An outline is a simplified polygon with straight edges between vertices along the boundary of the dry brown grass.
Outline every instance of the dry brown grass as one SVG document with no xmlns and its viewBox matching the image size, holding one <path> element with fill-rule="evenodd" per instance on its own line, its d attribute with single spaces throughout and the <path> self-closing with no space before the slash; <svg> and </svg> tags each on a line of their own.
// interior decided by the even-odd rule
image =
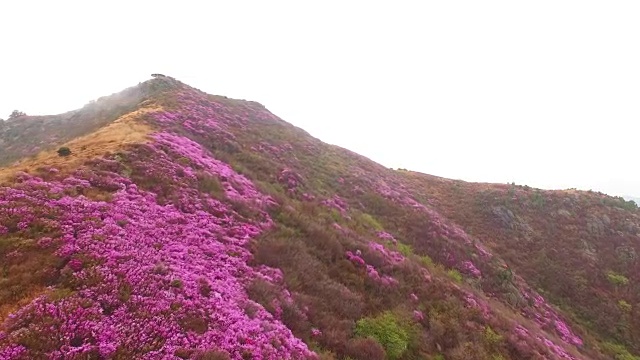
<svg viewBox="0 0 640 360">
<path fill-rule="evenodd" d="M 113 122 L 90 134 L 76 138 L 62 145 L 71 149 L 72 154 L 65 157 L 59 156 L 56 149 L 43 151 L 35 156 L 23 159 L 10 166 L 0 169 L 0 183 L 6 182 L 18 171 L 31 172 L 41 167 L 54 167 L 63 172 L 74 169 L 90 159 L 114 152 L 129 144 L 141 143 L 147 141 L 148 135 L 152 130 L 150 126 L 140 121 L 145 115 L 162 110 L 158 107 L 145 107 L 124 115 Z"/>
<path fill-rule="evenodd" d="M 23 295 L 18 301 L 11 303 L 4 304 L 0 304 L 0 324 L 4 323 L 9 314 L 13 313 L 23 307 L 27 305 L 36 298 L 42 295 L 47 294 L 47 289 L 42 286 L 34 286 L 31 291 L 27 294 Z"/>
</svg>

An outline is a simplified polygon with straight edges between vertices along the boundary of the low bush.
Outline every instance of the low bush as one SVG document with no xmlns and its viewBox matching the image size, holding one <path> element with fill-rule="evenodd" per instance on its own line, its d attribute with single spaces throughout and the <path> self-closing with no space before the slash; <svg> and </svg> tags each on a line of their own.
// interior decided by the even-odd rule
<svg viewBox="0 0 640 360">
<path fill-rule="evenodd" d="M 71 151 L 68 147 L 61 147 L 57 150 L 57 154 L 62 157 L 65 157 L 71 155 L 72 152 Z"/>
<path fill-rule="evenodd" d="M 404 354 L 408 347 L 410 338 L 408 329 L 404 326 L 394 314 L 390 312 L 385 312 L 375 317 L 369 317 L 361 319 L 357 322 L 355 332 L 357 336 L 375 339 L 385 350 L 389 359 L 398 359 Z"/>
</svg>

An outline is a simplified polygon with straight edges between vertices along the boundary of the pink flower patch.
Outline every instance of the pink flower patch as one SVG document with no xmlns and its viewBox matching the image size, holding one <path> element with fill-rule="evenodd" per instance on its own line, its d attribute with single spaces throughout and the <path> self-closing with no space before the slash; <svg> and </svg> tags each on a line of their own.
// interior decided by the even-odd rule
<svg viewBox="0 0 640 360">
<path fill-rule="evenodd" d="M 71 259 L 67 265 L 75 272 L 81 271 L 83 268 L 83 264 L 81 260 L 77 259 Z"/>
<path fill-rule="evenodd" d="M 479 278 L 482 276 L 481 271 L 478 269 L 476 267 L 471 261 L 464 261 L 462 264 L 462 271 L 474 277 Z"/>
<path fill-rule="evenodd" d="M 348 259 L 353 263 L 357 265 L 364 266 L 366 265 L 366 263 L 364 259 L 363 259 L 359 256 L 354 254 L 350 251 L 347 251 L 346 254 L 347 259 Z"/>
</svg>

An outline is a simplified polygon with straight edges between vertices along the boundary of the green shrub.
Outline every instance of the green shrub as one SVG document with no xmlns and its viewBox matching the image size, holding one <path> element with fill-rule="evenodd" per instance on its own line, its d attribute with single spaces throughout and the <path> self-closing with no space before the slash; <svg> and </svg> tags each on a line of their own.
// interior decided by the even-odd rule
<svg viewBox="0 0 640 360">
<path fill-rule="evenodd" d="M 511 283 L 513 279 L 513 274 L 511 270 L 509 269 L 499 269 L 497 275 L 496 275 L 498 283 L 502 286 Z"/>
<path fill-rule="evenodd" d="M 336 209 L 331 209 L 329 212 L 331 218 L 333 222 L 340 222 L 343 218 L 341 212 Z"/>
<path fill-rule="evenodd" d="M 463 277 L 461 273 L 455 269 L 451 269 L 447 271 L 447 275 L 452 279 L 458 283 L 462 283 L 463 279 Z"/>
<path fill-rule="evenodd" d="M 610 283 L 617 286 L 626 286 L 629 282 L 628 278 L 620 274 L 618 274 L 612 271 L 608 271 L 607 274 L 607 278 Z"/>
<path fill-rule="evenodd" d="M 434 264 L 432 259 L 427 255 L 422 255 L 424 256 L 420 256 L 420 261 L 424 266 L 428 267 L 432 267 Z"/>
<path fill-rule="evenodd" d="M 406 257 L 407 257 L 413 254 L 413 248 L 409 245 L 399 242 L 398 242 L 396 246 L 396 247 L 398 251 L 399 252 Z"/>
<path fill-rule="evenodd" d="M 71 155 L 71 150 L 67 147 L 60 147 L 57 151 L 58 155 L 62 157 L 68 156 Z"/>
<path fill-rule="evenodd" d="M 382 231 L 383 227 L 374 217 L 369 214 L 365 213 L 363 213 L 360 217 L 360 219 L 366 227 L 371 228 L 377 231 Z"/>
<path fill-rule="evenodd" d="M 397 359 L 401 357 L 408 348 L 409 340 L 409 332 L 402 324 L 392 312 L 385 312 L 375 317 L 369 317 L 361 319 L 357 322 L 355 332 L 357 336 L 364 337 L 369 337 L 374 339 L 382 345 L 386 352 L 389 359 Z"/>
<path fill-rule="evenodd" d="M 545 199 L 543 195 L 539 192 L 536 192 L 531 195 L 531 199 L 533 206 L 537 208 L 541 208 L 544 207 L 545 203 Z"/>
<path fill-rule="evenodd" d="M 632 311 L 632 305 L 627 302 L 624 300 L 619 300 L 618 302 L 618 306 L 623 312 L 628 313 Z"/>
<path fill-rule="evenodd" d="M 612 342 L 605 342 L 603 345 L 603 350 L 614 356 L 615 360 L 640 360 L 640 357 L 635 356 L 628 351 L 624 345 L 617 344 Z"/>
<path fill-rule="evenodd" d="M 627 210 L 633 211 L 638 209 L 638 204 L 631 200 L 628 201 L 622 197 L 617 196 L 619 197 L 608 198 L 604 198 L 602 202 L 606 205 L 611 206 L 613 206 Z"/>
<path fill-rule="evenodd" d="M 493 348 L 500 344 L 503 340 L 503 336 L 497 333 L 489 326 L 488 325 L 485 329 L 483 336 L 484 342 L 491 348 Z"/>
</svg>

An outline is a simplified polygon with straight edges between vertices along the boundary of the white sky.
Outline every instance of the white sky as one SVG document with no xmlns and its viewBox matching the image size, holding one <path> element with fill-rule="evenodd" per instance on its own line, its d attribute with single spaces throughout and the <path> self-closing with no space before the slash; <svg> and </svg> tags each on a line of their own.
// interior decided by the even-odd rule
<svg viewBox="0 0 640 360">
<path fill-rule="evenodd" d="M 31 114 L 59 113 L 80 107 L 91 100 L 146 80 L 152 72 L 164 73 L 210 93 L 259 101 L 277 115 L 325 141 L 351 149 L 389 167 L 401 167 L 446 177 L 475 181 L 524 183 L 536 187 L 593 189 L 616 195 L 640 195 L 640 163 L 638 159 L 640 134 L 640 1 L 345 1 L 269 1 L 0 1 L 0 117 L 5 118 L 15 108 Z"/>
</svg>

